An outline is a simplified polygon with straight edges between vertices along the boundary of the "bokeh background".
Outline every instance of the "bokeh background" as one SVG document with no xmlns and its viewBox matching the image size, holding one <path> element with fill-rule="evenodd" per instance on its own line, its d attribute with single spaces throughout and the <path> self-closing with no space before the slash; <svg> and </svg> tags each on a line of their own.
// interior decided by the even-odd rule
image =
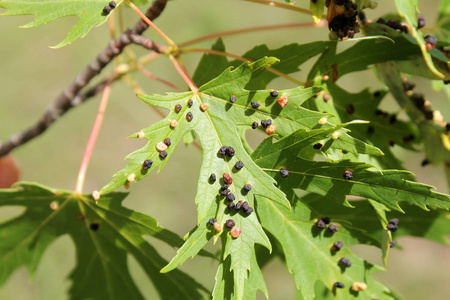
<svg viewBox="0 0 450 300">
<path fill-rule="evenodd" d="M 48 48 L 62 40 L 76 18 L 64 18 L 38 28 L 24 29 L 17 28 L 31 20 L 32 16 L 0 18 L 0 96 L 0 141 L 33 124 L 60 92 L 109 41 L 108 24 L 92 30 L 88 36 L 60 49 Z M 75 186 L 79 165 L 97 112 L 100 95 L 72 110 L 40 137 L 14 151 L 22 169 L 21 180 L 38 182 L 52 187 L 73 190 Z M 196 208 L 194 203 L 201 153 L 194 147 L 180 145 L 164 170 L 159 174 L 153 173 L 144 180 L 131 186 L 131 194 L 123 203 L 128 207 L 156 217 L 163 226 L 183 236 L 196 224 Z M 155 23 L 177 43 L 219 31 L 262 25 L 312 21 L 310 16 L 287 10 L 236 0 L 177 0 L 169 2 L 165 11 Z M 118 81 L 114 86 L 102 129 L 91 160 L 84 191 L 88 193 L 105 185 L 114 173 L 125 165 L 124 156 L 141 146 L 143 141 L 125 138 L 131 134 L 161 119 L 153 110 L 139 101 L 126 83 Z M 450 292 L 450 247 L 417 238 L 399 238 L 399 244 L 404 248 L 391 250 L 387 272 L 375 276 L 408 299 L 448 299 Z M 6 285 L 0 288 L 0 299 L 29 300 L 67 299 L 66 292 L 71 283 L 66 278 L 76 263 L 72 241 L 67 236 L 59 239 L 46 251 L 35 277 L 31 278 L 25 267 L 13 273 Z M 237 35 L 224 38 L 228 52 L 242 54 L 255 45 L 266 43 L 271 49 L 290 43 L 302 43 L 327 39 L 327 28 L 306 27 Z M 280 261 L 275 258 L 263 271 L 271 299 L 294 299 L 295 292 L 293 279 Z M 407 167 L 417 175 L 419 181 L 436 186 L 440 192 L 448 193 L 442 168 L 433 166 L 419 167 L 424 154 L 403 151 L 396 146 L 396 151 L 406 162 Z M 181 268 L 209 287 L 213 288 L 216 263 L 208 259 L 198 257 L 186 262 Z M 368 87 L 380 88 L 371 70 L 345 76 L 339 83 L 353 92 Z M 436 109 L 440 109 L 446 119 L 450 120 L 449 103 L 444 94 L 433 91 L 428 80 L 416 80 L 419 90 L 427 95 Z M 184 88 L 184 84 L 167 59 L 162 58 L 145 67 L 151 72 Z M 152 284 L 131 256 L 129 261 L 133 275 L 147 299 L 154 299 L 156 294 Z M 165 93 L 168 88 L 135 72 L 135 76 L 146 93 Z M 422 1 L 419 6 L 429 25 L 436 21 L 438 1 Z M 381 265 L 380 250 L 367 246 L 357 246 L 352 249 L 363 257 Z M 370 20 L 396 9 L 391 1 L 380 1 L 379 8 L 366 13 Z M 192 75 L 201 54 L 188 54 L 183 57 Z M 151 241 L 169 261 L 176 250 L 151 239 Z M 22 210 L 15 208 L 1 208 L 0 215 L 1 220 L 20 214 Z M 130 10 L 124 9 L 126 26 L 134 24 L 138 17 Z M 293 87 L 292 83 L 277 79 L 271 85 L 281 89 Z M 394 112 L 399 108 L 387 98 L 382 104 L 385 109 Z M 303 81 L 312 62 L 308 62 L 296 77 Z M 162 39 L 149 29 L 144 35 L 162 43 Z M 209 48 L 213 41 L 207 41 L 194 46 Z M 134 45 L 133 50 L 140 56 L 146 52 Z M 308 1 L 300 0 L 297 5 L 305 7 Z M 209 244 L 208 249 L 214 252 L 219 249 Z M 111 70 L 111 65 L 101 75 L 106 76 Z M 259 137 L 253 137 L 252 144 L 257 143 Z"/>
</svg>

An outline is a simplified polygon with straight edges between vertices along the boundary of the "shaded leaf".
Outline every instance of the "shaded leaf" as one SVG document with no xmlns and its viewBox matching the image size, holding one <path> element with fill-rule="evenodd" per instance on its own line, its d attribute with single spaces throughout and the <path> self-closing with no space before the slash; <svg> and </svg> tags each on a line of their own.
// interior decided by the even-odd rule
<svg viewBox="0 0 450 300">
<path fill-rule="evenodd" d="M 295 195 L 291 194 L 292 204 L 292 210 L 290 211 L 263 197 L 257 197 L 257 211 L 263 225 L 280 243 L 286 256 L 286 263 L 295 280 L 297 288 L 301 289 L 303 299 L 314 299 L 314 286 L 317 281 L 321 281 L 334 295 L 336 299 L 351 299 L 355 298 L 362 299 L 392 299 L 388 296 L 389 290 L 369 275 L 381 269 L 357 257 L 349 251 L 348 246 L 360 243 L 362 241 L 369 244 L 373 241 L 362 233 L 350 232 L 344 227 L 339 227 L 339 231 L 333 234 L 314 225 L 317 218 L 321 216 L 296 199 Z M 368 286 L 366 291 L 358 293 L 353 293 L 350 288 L 354 282 L 365 282 Z M 349 258 L 352 264 L 350 268 L 343 268 L 338 263 L 341 257 Z M 332 251 L 332 244 L 337 241 L 344 242 L 344 247 L 338 252 Z M 333 289 L 333 283 L 337 281 L 345 283 L 346 289 Z M 341 220 L 335 219 L 332 223 L 340 225 Z"/>
<path fill-rule="evenodd" d="M 0 233 L 2 237 L 0 244 L 0 283 L 4 283 L 14 270 L 24 265 L 34 274 L 41 258 L 48 246 L 63 234 L 69 234 L 75 245 L 77 264 L 70 276 L 72 283 L 69 293 L 71 299 L 143 299 L 128 270 L 127 254 L 131 254 L 142 267 L 146 274 L 153 282 L 161 298 L 198 299 L 203 297 L 200 291 L 208 291 L 182 271 L 164 275 L 158 272 L 167 263 L 145 239 L 144 235 L 156 238 L 174 247 L 179 247 L 183 241 L 177 235 L 159 226 L 156 220 L 146 215 L 125 208 L 120 204 L 127 195 L 123 193 L 104 194 L 97 205 L 91 196 L 73 194 L 60 190 L 55 190 L 29 183 L 21 183 L 19 189 L 0 190 L 0 206 L 23 206 L 27 208 L 23 214 L 0 225 Z"/>
<path fill-rule="evenodd" d="M 399 32 L 388 27 L 388 26 L 376 23 L 365 24 L 366 35 L 383 35 L 387 36 L 392 40 L 378 39 L 361 40 L 353 46 L 341 52 L 337 53 L 337 47 L 340 43 L 336 42 L 327 48 L 310 71 L 308 75 L 308 80 L 313 81 L 324 75 L 329 75 L 331 80 L 336 81 L 341 77 L 349 73 L 365 70 L 371 65 L 387 61 L 405 61 L 413 58 L 422 56 L 421 50 L 416 41 L 410 36 Z M 442 53 L 436 49 L 429 52 L 433 57 L 444 62 L 448 61 Z M 414 70 L 420 75 L 423 70 Z M 361 53 L 370 53 L 370 55 L 361 55 Z"/>
<path fill-rule="evenodd" d="M 386 221 L 397 217 L 400 221 L 397 231 L 393 235 L 394 239 L 404 236 L 413 236 L 420 237 L 443 244 L 449 245 L 450 241 L 448 237 L 450 233 L 450 217 L 449 212 L 437 209 L 426 211 L 412 205 L 403 205 L 404 213 L 396 211 L 386 211 Z M 349 208 L 327 201 L 327 198 L 316 194 L 310 194 L 300 197 L 304 202 L 323 215 L 328 216 L 332 219 L 340 219 L 345 220 L 349 223 L 343 223 L 343 226 L 349 225 L 355 228 L 361 229 L 378 241 L 382 241 L 382 236 L 386 227 L 380 222 L 375 209 L 368 201 L 349 201 L 355 208 Z"/>
<path fill-rule="evenodd" d="M 391 170 L 375 171 L 371 165 L 365 163 L 348 161 L 330 162 L 310 161 L 297 157 L 297 153 L 304 147 L 312 144 L 333 133 L 336 128 L 320 129 L 308 131 L 300 130 L 275 142 L 270 138 L 265 139 L 253 153 L 252 158 L 261 168 L 273 176 L 278 181 L 280 189 L 287 191 L 292 188 L 297 188 L 323 195 L 339 203 L 349 206 L 345 195 L 354 195 L 375 200 L 390 208 L 401 211 L 398 201 L 403 201 L 416 205 L 424 209 L 430 206 L 446 209 L 450 208 L 450 196 L 432 191 L 432 187 L 427 185 L 413 182 L 411 173 L 406 171 Z M 289 178 L 281 178 L 280 167 L 285 167 L 289 172 Z M 346 180 L 343 175 L 347 171 L 353 172 L 353 178 Z"/>
<path fill-rule="evenodd" d="M 416 125 L 420 131 L 423 143 L 425 147 L 426 157 L 434 164 L 450 161 L 450 155 L 449 138 L 443 124 L 435 124 L 432 120 L 428 120 L 425 116 L 423 111 L 417 108 L 413 101 L 404 90 L 400 72 L 395 63 L 387 63 L 377 64 L 377 70 L 381 78 L 389 88 L 391 93 L 400 106 L 404 108 L 410 118 Z"/>
<path fill-rule="evenodd" d="M 366 89 L 356 93 L 351 93 L 347 91 L 331 81 L 324 82 L 325 92 L 333 96 L 327 101 L 323 101 L 323 95 L 316 98 L 315 104 L 320 111 L 326 111 L 334 114 L 337 117 L 330 120 L 334 123 L 344 123 L 356 120 L 370 120 L 370 124 L 363 124 L 351 125 L 352 136 L 372 145 L 376 145 L 385 154 L 382 156 L 375 156 L 376 160 L 380 163 L 383 168 L 389 168 L 404 169 L 400 160 L 396 158 L 392 150 L 392 144 L 398 145 L 407 149 L 414 150 L 413 145 L 416 145 L 420 139 L 420 133 L 415 125 L 411 121 L 407 122 L 403 121 L 396 117 L 397 111 L 378 113 L 377 109 L 386 93 L 386 91 L 377 91 L 373 93 Z M 411 135 L 415 137 L 412 141 L 410 138 Z M 346 158 L 349 156 L 342 155 Z"/>
<path fill-rule="evenodd" d="M 227 58 L 224 56 L 206 53 L 202 57 L 198 64 L 196 69 L 192 77 L 193 81 L 197 86 L 201 86 L 214 78 L 218 76 L 229 66 Z M 225 52 L 225 46 L 222 39 L 218 38 L 211 48 L 213 50 Z"/>
</svg>

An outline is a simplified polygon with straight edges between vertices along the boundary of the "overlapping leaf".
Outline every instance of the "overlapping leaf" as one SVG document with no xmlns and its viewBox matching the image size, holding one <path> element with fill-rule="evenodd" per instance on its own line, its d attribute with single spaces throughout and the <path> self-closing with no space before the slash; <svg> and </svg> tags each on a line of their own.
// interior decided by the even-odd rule
<svg viewBox="0 0 450 300">
<path fill-rule="evenodd" d="M 374 36 L 381 35 L 385 35 L 392 40 L 384 39 L 375 39 L 363 40 L 351 47 L 341 52 L 337 53 L 337 48 L 338 42 L 333 43 L 326 49 L 308 74 L 308 80 L 314 81 L 317 76 L 329 75 L 330 80 L 336 81 L 341 77 L 352 72 L 366 70 L 370 65 L 388 61 L 405 61 L 422 56 L 421 50 L 414 38 L 406 34 L 401 33 L 386 26 L 375 23 L 365 25 L 365 29 L 368 35 Z M 433 49 L 428 53 L 434 58 L 444 62 L 448 61 L 444 55 L 437 49 Z M 412 74 L 422 75 L 424 68 L 411 68 Z M 437 75 L 431 74 L 431 78 L 435 79 Z M 370 53 L 370 55 L 361 55 L 361 53 Z M 439 69 L 442 73 L 445 70 Z M 424 71 L 429 71 L 426 67 Z"/>
<path fill-rule="evenodd" d="M 324 101 L 322 96 L 316 98 L 315 104 L 320 111 L 327 111 L 337 116 L 330 121 L 334 123 L 343 123 L 355 120 L 370 120 L 369 124 L 363 125 L 359 124 L 351 127 L 353 136 L 372 145 L 376 145 L 385 155 L 375 157 L 383 168 L 389 168 L 404 169 L 401 162 L 395 157 L 392 148 L 395 144 L 408 149 L 413 150 L 413 144 L 417 144 L 420 139 L 420 134 L 416 127 L 411 121 L 407 122 L 397 119 L 395 111 L 390 114 L 386 112 L 380 112 L 378 109 L 380 103 L 386 93 L 385 91 L 377 91 L 372 93 L 366 89 L 356 93 L 351 93 L 343 89 L 334 82 L 329 81 L 324 84 L 325 93 L 332 95 L 328 101 Z M 389 135 L 385 134 L 389 131 Z"/>
<path fill-rule="evenodd" d="M 431 71 L 437 76 L 442 79 L 446 79 L 445 75 L 439 72 L 433 63 L 432 58 L 426 47 L 426 43 L 420 31 L 417 30 L 417 16 L 416 12 L 418 9 L 418 0 L 394 0 L 395 3 L 400 16 L 410 25 L 409 32 L 416 41 L 421 51 L 426 64 Z"/>
<path fill-rule="evenodd" d="M 375 241 L 356 228 L 340 226 L 346 219 L 332 219 L 332 223 L 339 225 L 339 231 L 333 234 L 326 230 L 322 230 L 314 225 L 315 221 L 322 216 L 295 198 L 292 192 L 289 198 L 293 200 L 291 212 L 264 197 L 257 197 L 257 212 L 262 224 L 280 243 L 286 257 L 287 266 L 294 277 L 297 288 L 301 289 L 302 299 L 313 299 L 315 282 L 321 281 L 329 291 L 333 293 L 335 299 L 393 299 L 388 289 L 369 275 L 382 269 L 354 255 L 347 247 L 358 243 L 377 244 Z M 354 282 L 365 282 L 368 287 L 366 291 L 355 293 L 350 288 Z M 352 266 L 347 268 L 342 267 L 338 262 L 343 257 L 350 259 Z M 332 245 L 338 241 L 343 242 L 344 247 L 338 252 L 332 250 Z M 346 289 L 339 289 L 333 288 L 333 283 L 337 281 L 344 283 Z"/>
<path fill-rule="evenodd" d="M 281 109 L 276 102 L 276 98 L 270 96 L 270 91 L 250 91 L 242 89 L 250 79 L 274 62 L 276 58 L 265 58 L 251 64 L 245 63 L 234 70 L 229 69 L 212 81 L 202 86 L 197 94 L 191 92 L 158 96 L 139 96 L 148 104 L 172 110 L 167 118 L 147 128 L 142 130 L 149 142 L 145 147 L 129 155 L 131 160 L 125 168 L 117 173 L 111 183 L 102 189 L 103 194 L 127 183 L 131 173 L 138 180 L 154 169 L 163 167 L 184 135 L 192 129 L 199 138 L 203 149 L 201 171 L 195 200 L 198 206 L 198 226 L 191 234 L 172 262 L 163 271 L 169 271 L 183 262 L 190 256 L 195 255 L 212 236 L 212 228 L 207 226 L 207 219 L 214 217 L 223 225 L 226 219 L 233 219 L 242 231 L 242 235 L 233 241 L 228 234 L 224 258 L 231 254 L 231 265 L 235 282 L 237 298 L 243 298 L 244 287 L 254 250 L 254 244 L 258 243 L 270 248 L 270 244 L 254 214 L 246 217 L 238 214 L 229 217 L 224 199 L 219 193 L 223 182 L 221 178 L 223 173 L 228 173 L 234 178 L 230 190 L 238 200 L 248 201 L 253 207 L 253 194 L 265 195 L 281 205 L 290 206 L 283 193 L 274 185 L 275 181 L 258 167 L 251 159 L 243 147 L 236 125 L 250 126 L 252 122 L 273 117 L 278 132 L 286 132 L 293 127 L 305 127 L 316 122 L 323 115 L 303 109 L 298 110 L 299 104 L 314 95 L 318 90 L 314 88 L 307 89 L 297 88 L 279 92 L 288 95 L 291 102 L 286 114 L 293 114 L 295 118 L 275 117 Z M 159 158 L 155 144 L 169 137 L 172 145 L 167 150 L 168 156 L 164 159 Z M 232 158 L 225 158 L 217 153 L 223 145 L 233 147 L 237 154 Z M 154 162 L 152 168 L 144 171 L 142 167 L 144 161 L 152 158 Z M 244 168 L 239 171 L 233 167 L 238 160 L 244 162 Z M 252 185 L 252 192 L 244 193 L 242 189 L 247 182 Z M 250 101 L 257 101 L 262 105 L 257 109 L 251 108 Z M 209 182 L 209 177 L 213 172 L 219 179 L 214 183 Z M 178 127 L 170 127 L 169 122 L 175 119 L 178 123 Z M 174 111 L 175 104 L 180 104 L 184 107 L 178 112 Z M 230 95 L 235 95 L 237 99 L 234 104 L 229 101 Z M 199 107 L 203 104 L 209 105 L 205 111 Z M 188 121 L 186 117 L 188 113 L 192 114 L 192 120 Z M 192 100 L 192 106 L 188 105 L 188 100 Z"/>
<path fill-rule="evenodd" d="M 259 45 L 245 53 L 243 57 L 255 61 L 266 56 L 274 56 L 280 59 L 270 67 L 272 69 L 287 74 L 293 73 L 299 71 L 299 66 L 315 56 L 321 53 L 327 48 L 335 44 L 335 42 L 328 42 L 320 41 L 302 45 L 296 44 L 287 45 L 277 49 L 270 49 L 265 45 Z M 272 118 L 277 128 L 277 135 L 281 136 L 285 136 L 301 128 L 316 128 L 318 125 L 316 121 L 318 116 L 332 117 L 330 114 L 318 114 L 317 112 L 306 110 L 303 106 L 307 98 L 294 98 L 295 105 L 288 104 L 283 110 L 276 105 L 271 107 L 270 114 L 265 118 Z M 218 75 L 218 71 L 215 67 L 231 66 L 236 67 L 243 62 L 236 60 L 228 62 L 224 57 L 210 54 L 204 54 L 198 66 L 194 75 L 194 81 L 199 84 L 202 84 Z M 331 148 L 343 150 L 355 154 L 367 154 L 378 156 L 383 154 L 378 148 L 367 144 L 347 134 L 345 130 L 341 130 L 341 139 L 331 144 Z M 248 89 L 263 89 L 278 75 L 272 72 L 264 72 L 257 76 L 251 78 L 244 88 Z M 211 49 L 225 52 L 225 47 L 221 39 L 218 39 Z M 284 120 L 281 122 L 280 118 L 276 118 L 276 114 Z M 248 129 L 248 126 L 244 126 L 242 130 Z M 284 94 L 289 96 L 289 102 L 292 97 L 288 94 Z M 329 123 L 324 126 L 331 126 Z M 261 126 L 259 129 L 265 130 Z"/>
<path fill-rule="evenodd" d="M 303 159 L 297 156 L 303 147 L 308 147 L 333 133 L 333 128 L 308 131 L 300 130 L 276 142 L 269 138 L 263 141 L 253 153 L 252 158 L 262 169 L 271 174 L 277 179 L 280 188 L 286 191 L 291 188 L 297 188 L 322 195 L 339 203 L 349 206 L 345 196 L 350 195 L 360 196 L 374 200 L 390 208 L 401 211 L 399 203 L 403 201 L 425 209 L 429 206 L 445 209 L 450 209 L 450 196 L 432 191 L 432 186 L 412 182 L 412 174 L 406 171 L 390 170 L 379 171 L 373 170 L 373 166 L 365 163 L 347 161 L 331 162 L 311 161 Z M 289 178 L 282 178 L 280 174 L 280 167 L 285 167 L 289 172 Z M 354 174 L 352 179 L 346 180 L 343 175 L 346 171 L 350 171 Z"/>
<path fill-rule="evenodd" d="M 178 270 L 170 274 L 160 274 L 159 270 L 167 263 L 149 243 L 145 240 L 144 236 L 154 237 L 174 247 L 179 247 L 183 242 L 177 235 L 159 226 L 156 220 L 146 215 L 127 209 L 120 205 L 127 193 L 104 194 L 97 205 L 91 196 L 76 195 L 60 190 L 55 190 L 29 183 L 20 183 L 21 189 L 0 190 L 0 206 L 22 206 L 27 208 L 22 215 L 4 222 L 0 225 L 1 240 L 0 245 L 0 283 L 4 283 L 13 271 L 24 265 L 33 273 L 36 269 L 43 254 L 49 245 L 62 235 L 68 234 L 74 242 L 76 250 L 77 265 L 70 276 L 72 283 L 69 299 L 144 299 L 130 275 L 127 263 L 127 253 L 132 254 L 148 276 L 153 282 L 161 297 L 165 299 L 199 299 L 203 297 L 201 291 L 208 291 L 190 277 Z"/>
<path fill-rule="evenodd" d="M 400 72 L 396 64 L 392 63 L 383 63 L 377 65 L 377 70 L 381 78 L 389 88 L 391 93 L 399 104 L 406 109 L 408 115 L 416 125 L 420 131 L 425 148 L 426 156 L 432 163 L 436 164 L 450 161 L 450 139 L 447 132 L 442 124 L 435 123 L 424 116 L 423 111 L 416 107 L 416 106 L 404 90 Z"/>
<path fill-rule="evenodd" d="M 409 205 L 403 205 L 404 214 L 397 211 L 390 211 L 386 212 L 386 216 L 387 220 L 397 218 L 400 220 L 398 230 L 393 235 L 395 239 L 401 236 L 413 236 L 425 238 L 440 243 L 448 245 L 450 242 L 448 236 L 450 233 L 450 219 L 449 212 L 436 209 L 429 211 L 425 211 L 415 206 Z M 306 196 L 301 197 L 302 201 L 324 216 L 328 216 L 334 219 L 345 220 L 349 223 L 343 223 L 343 226 L 349 225 L 362 230 L 378 241 L 382 241 L 382 232 L 385 231 L 378 218 L 374 209 L 368 201 L 350 201 L 354 208 L 345 207 L 328 201 L 322 196 L 314 194 L 309 194 Z"/>
<path fill-rule="evenodd" d="M 108 5 L 109 1 L 103 0 L 61 0 L 57 1 L 51 0 L 0 0 L 0 7 L 8 9 L 3 15 L 13 16 L 22 15 L 35 15 L 36 17 L 29 23 L 23 26 L 26 28 L 33 27 L 48 23 L 60 18 L 68 16 L 78 16 L 79 18 L 76 24 L 72 27 L 64 40 L 54 47 L 58 48 L 71 43 L 77 39 L 83 37 L 94 27 L 103 24 L 109 16 L 103 12 L 103 8 Z M 122 0 L 117 0 L 117 5 L 121 4 Z"/>
</svg>

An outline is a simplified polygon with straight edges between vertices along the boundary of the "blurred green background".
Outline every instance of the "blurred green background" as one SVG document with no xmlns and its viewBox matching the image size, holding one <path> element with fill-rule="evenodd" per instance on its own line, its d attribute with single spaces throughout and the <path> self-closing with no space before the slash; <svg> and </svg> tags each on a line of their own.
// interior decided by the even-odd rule
<svg viewBox="0 0 450 300">
<path fill-rule="evenodd" d="M 11 134 L 24 129 L 34 123 L 60 92 L 108 42 L 109 36 L 107 24 L 93 30 L 87 37 L 61 49 L 49 49 L 62 40 L 76 18 L 65 18 L 37 28 L 25 29 L 17 28 L 31 21 L 31 17 L 1 17 L 0 78 L 2 99 L 0 103 L 0 140 L 5 140 Z M 17 149 L 14 153 L 22 168 L 22 180 L 39 182 L 52 187 L 73 190 L 82 156 L 97 112 L 100 95 L 74 109 L 52 126 L 44 135 Z M 123 203 L 128 207 L 156 217 L 164 227 L 184 236 L 196 223 L 196 210 L 194 199 L 201 154 L 195 147 L 185 147 L 180 145 L 165 169 L 159 175 L 155 173 L 130 188 L 131 195 Z M 155 23 L 177 43 L 219 31 L 262 25 L 311 21 L 311 17 L 287 10 L 235 0 L 177 0 L 169 2 L 165 11 Z M 105 185 L 116 171 L 123 167 L 125 155 L 141 146 L 143 141 L 125 138 L 160 119 L 156 113 L 137 99 L 126 83 L 119 82 L 114 85 L 103 126 L 91 160 L 84 191 L 88 193 Z M 400 238 L 399 243 L 405 250 L 394 249 L 391 253 L 387 272 L 375 275 L 390 287 L 398 291 L 408 299 L 448 299 L 450 292 L 450 247 L 415 238 Z M 13 273 L 7 284 L 0 289 L 0 299 L 29 300 L 65 299 L 70 282 L 65 279 L 75 264 L 75 254 L 69 237 L 62 237 L 47 250 L 35 277 L 31 279 L 26 269 L 22 268 Z M 224 38 L 228 52 L 241 54 L 255 45 L 264 43 L 273 49 L 289 43 L 302 43 L 327 39 L 328 29 L 307 27 L 252 33 Z M 293 299 L 295 295 L 293 279 L 279 260 L 275 259 L 263 271 L 271 299 Z M 436 186 L 440 192 L 448 193 L 442 168 L 430 166 L 420 168 L 423 154 L 403 151 L 397 147 L 398 154 L 407 162 L 407 167 L 417 174 L 418 180 Z M 198 257 L 185 263 L 181 268 L 208 287 L 213 288 L 216 262 Z M 353 92 L 366 87 L 380 88 L 371 71 L 366 71 L 344 77 L 339 83 Z M 450 121 L 450 108 L 444 94 L 432 91 L 428 80 L 416 80 L 419 91 L 426 93 L 436 109 L 440 109 L 446 119 Z M 184 83 L 167 59 L 162 58 L 147 66 L 149 71 L 184 88 Z M 147 299 L 155 298 L 155 290 L 135 261 L 130 257 L 132 273 Z M 135 72 L 136 78 L 146 93 L 164 93 L 169 89 Z M 428 23 L 432 24 L 436 18 L 439 1 L 422 1 L 418 3 Z M 381 265 L 380 250 L 367 246 L 356 246 L 354 252 Z M 381 1 L 378 9 L 367 12 L 368 19 L 374 19 L 396 9 L 390 1 Z M 159 242 L 150 240 L 169 261 L 176 251 Z M 201 56 L 197 54 L 188 54 L 183 57 L 191 74 Z M 0 210 L 0 219 L 6 219 L 20 213 L 20 209 L 9 209 Z M 125 8 L 126 26 L 134 24 L 138 17 L 130 10 Z M 293 87 L 292 83 L 277 79 L 271 84 L 279 89 Z M 387 98 L 382 105 L 391 112 L 399 109 Z M 310 62 L 295 76 L 304 81 Z M 162 39 L 149 29 L 144 35 L 162 43 Z M 208 41 L 193 46 L 209 48 L 213 41 Z M 134 52 L 141 55 L 146 52 L 133 45 Z M 219 249 L 209 243 L 208 249 L 214 252 Z M 296 4 L 305 7 L 308 1 L 304 0 Z M 101 74 L 106 77 L 111 66 Z"/>
</svg>

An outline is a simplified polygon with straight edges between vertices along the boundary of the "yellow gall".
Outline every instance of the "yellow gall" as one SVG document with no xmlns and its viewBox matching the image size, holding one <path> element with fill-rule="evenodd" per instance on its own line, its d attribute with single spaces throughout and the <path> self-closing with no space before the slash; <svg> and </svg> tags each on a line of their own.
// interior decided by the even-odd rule
<svg viewBox="0 0 450 300">
<path fill-rule="evenodd" d="M 59 206 L 58 202 L 54 201 L 50 203 L 50 207 L 52 210 L 56 210 L 60 207 Z"/>
<path fill-rule="evenodd" d="M 215 222 L 214 225 L 213 224 L 215 230 L 219 232 L 223 230 L 222 229 L 221 225 L 217 222 Z"/>
<path fill-rule="evenodd" d="M 323 125 L 325 125 L 326 124 L 328 120 L 327 121 L 327 117 L 323 117 L 318 120 L 318 124 Z"/>
<path fill-rule="evenodd" d="M 354 282 L 352 286 L 352 290 L 357 292 L 358 291 L 365 291 L 367 288 L 367 284 L 363 282 Z"/>
<path fill-rule="evenodd" d="M 98 200 L 100 199 L 100 195 L 99 191 L 95 190 L 92 192 L 92 196 L 94 200 Z"/>
<path fill-rule="evenodd" d="M 208 107 L 208 104 L 206 103 L 202 103 L 200 106 L 200 107 L 202 111 L 206 111 Z"/>
<path fill-rule="evenodd" d="M 324 75 L 322 78 L 323 81 L 328 81 L 329 80 L 329 76 L 328 75 Z"/>
<path fill-rule="evenodd" d="M 277 100 L 278 104 L 283 108 L 287 105 L 288 101 L 288 97 L 285 95 L 280 96 Z"/>
<path fill-rule="evenodd" d="M 443 116 L 439 110 L 434 110 L 433 113 L 433 121 L 436 123 L 444 122 L 442 121 L 444 120 Z"/>
<path fill-rule="evenodd" d="M 129 181 L 130 182 L 134 182 L 136 179 L 136 175 L 133 173 L 131 174 L 127 177 L 128 182 Z"/>
<path fill-rule="evenodd" d="M 169 147 L 163 142 L 161 141 L 156 144 L 156 149 L 161 152 L 166 150 Z"/>
<path fill-rule="evenodd" d="M 138 138 L 141 139 L 143 139 L 145 137 L 145 133 L 141 131 L 138 133 Z"/>
<path fill-rule="evenodd" d="M 266 132 L 268 135 L 273 135 L 271 134 L 275 133 L 276 127 L 275 125 L 269 125 L 268 127 L 267 125 Z"/>
<path fill-rule="evenodd" d="M 171 120 L 170 122 L 170 126 L 173 128 L 175 128 L 178 124 L 179 123 L 175 120 Z"/>
<path fill-rule="evenodd" d="M 335 140 L 339 138 L 340 134 L 340 132 L 336 131 L 331 135 L 331 137 L 334 141 Z"/>
<path fill-rule="evenodd" d="M 241 232 L 241 229 L 238 227 L 236 226 L 232 228 L 230 232 L 230 235 L 234 238 L 240 237 L 239 236 Z"/>
</svg>

